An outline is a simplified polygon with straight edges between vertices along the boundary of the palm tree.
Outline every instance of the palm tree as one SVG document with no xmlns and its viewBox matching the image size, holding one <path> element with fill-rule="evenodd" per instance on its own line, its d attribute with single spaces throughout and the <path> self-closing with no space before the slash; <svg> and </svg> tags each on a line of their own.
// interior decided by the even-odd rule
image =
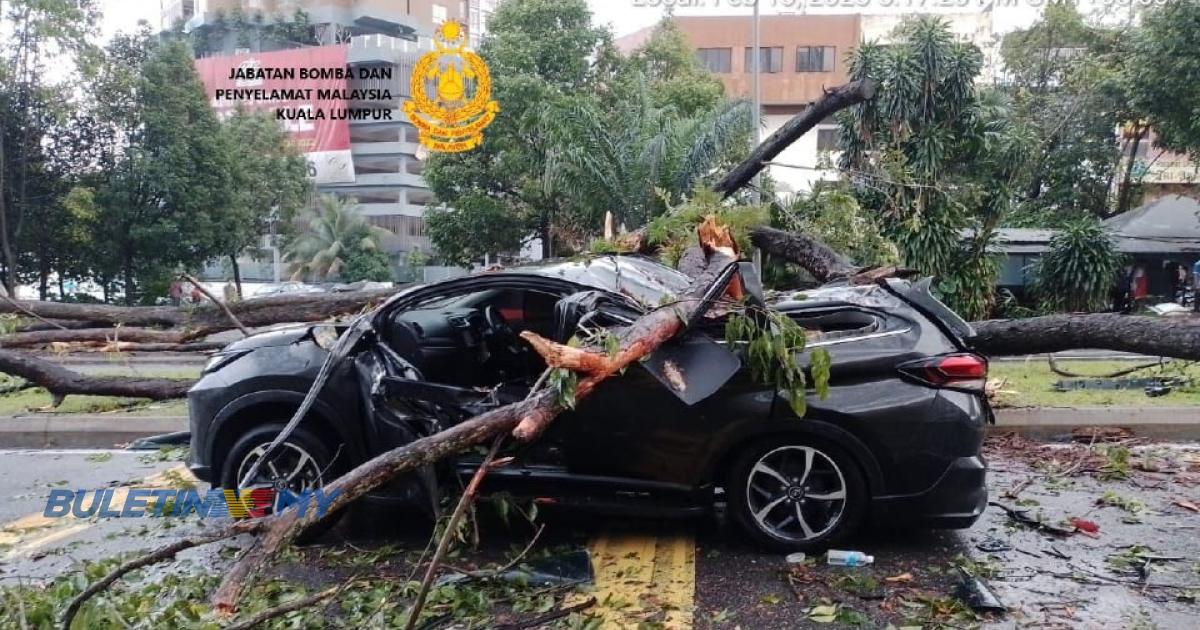
<svg viewBox="0 0 1200 630">
<path fill-rule="evenodd" d="M 302 231 L 285 249 L 285 259 L 289 262 L 293 280 L 301 280 L 307 277 L 319 281 L 338 277 L 344 268 L 352 252 L 380 250 L 382 238 L 390 234 L 387 230 L 370 224 L 355 211 L 355 207 L 332 195 L 324 195 L 319 198 L 317 205 L 309 209 L 306 216 L 301 217 Z"/>
<path fill-rule="evenodd" d="M 630 228 L 641 226 L 692 191 L 701 180 L 746 151 L 751 130 L 749 106 L 742 101 L 724 101 L 714 108 L 691 116 L 680 116 L 672 106 L 657 107 L 643 79 L 635 98 L 620 104 L 614 114 L 605 114 L 589 101 L 582 99 L 548 110 L 544 119 L 547 134 L 555 140 L 545 167 L 544 185 L 547 190 L 564 194 L 581 207 L 590 207 L 596 219 L 607 210 Z"/>
</svg>

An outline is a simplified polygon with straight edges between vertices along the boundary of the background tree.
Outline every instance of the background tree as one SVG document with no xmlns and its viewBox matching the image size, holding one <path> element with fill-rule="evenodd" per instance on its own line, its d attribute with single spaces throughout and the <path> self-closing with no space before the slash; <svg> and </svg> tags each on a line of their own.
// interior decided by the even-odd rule
<svg viewBox="0 0 1200 630">
<path fill-rule="evenodd" d="M 433 155 L 423 172 L 428 184 L 440 200 L 455 210 L 434 214 L 428 218 L 436 247 L 461 261 L 453 252 L 475 254 L 513 252 L 532 236 L 540 237 L 543 256 L 553 256 L 555 241 L 579 233 L 583 225 L 592 224 L 595 217 L 581 217 L 563 195 L 547 188 L 544 179 L 545 166 L 553 146 L 548 120 L 561 102 L 611 89 L 611 34 L 591 24 L 591 15 L 584 0 L 510 0 L 499 5 L 489 22 L 489 34 L 478 51 L 488 64 L 493 78 L 493 98 L 502 104 L 501 112 L 485 132 L 483 146 L 466 153 Z M 452 215 L 481 212 L 502 220 L 494 233 L 476 234 L 462 232 L 457 228 L 479 224 L 474 219 Z"/>
<path fill-rule="evenodd" d="M 315 206 L 296 218 L 299 224 L 296 237 L 285 246 L 285 258 L 290 262 L 294 280 L 308 279 L 317 281 L 334 280 L 380 279 L 376 277 L 349 278 L 347 267 L 353 261 L 354 267 L 349 271 L 375 277 L 380 260 L 376 253 L 382 253 L 382 239 L 389 234 L 386 230 L 368 223 L 356 209 L 333 195 L 322 195 Z M 382 263 L 387 266 L 386 256 Z"/>
<path fill-rule="evenodd" d="M 1001 49 L 1007 77 L 1002 89 L 1012 97 L 1015 115 L 1029 126 L 1038 140 L 1031 147 L 1030 163 L 1015 191 L 1018 205 L 1009 224 L 1036 227 L 1056 227 L 1085 215 L 1105 217 L 1119 210 L 1111 194 L 1115 181 L 1127 205 L 1134 182 L 1131 170 L 1120 170 L 1122 148 L 1115 131 L 1124 122 L 1140 117 L 1131 109 L 1124 71 L 1129 55 L 1129 34 L 1126 28 L 1089 24 L 1071 3 L 1051 3 L 1032 27 L 1006 34 Z"/>
<path fill-rule="evenodd" d="M 939 279 L 939 291 L 950 305 L 968 318 L 985 317 L 993 302 L 993 287 L 999 263 L 988 249 L 996 230 L 1010 211 L 1014 185 L 1019 178 L 1032 134 L 1013 117 L 1007 100 L 996 92 L 981 94 L 974 84 L 983 60 L 973 44 L 955 41 L 944 20 L 923 17 L 901 26 L 896 45 L 884 47 L 871 43 L 862 44 L 849 58 L 851 79 L 875 79 L 879 97 L 845 111 L 839 117 L 844 147 L 840 167 L 848 177 L 860 204 L 878 217 L 885 235 L 896 243 L 907 265 Z"/>
<path fill-rule="evenodd" d="M 640 89 L 639 83 L 643 80 L 653 86 L 651 96 L 656 107 L 671 108 L 679 115 L 685 117 L 706 113 L 717 107 L 724 95 L 724 84 L 700 63 L 694 47 L 668 14 L 657 24 L 644 44 L 632 52 L 627 62 L 622 66 L 621 73 L 631 84 L 628 89 Z"/>
<path fill-rule="evenodd" d="M 1116 284 L 1123 260 L 1106 228 L 1093 217 L 1084 217 L 1064 225 L 1051 241 L 1049 249 L 1035 264 L 1033 289 L 1043 311 L 1083 312 L 1105 310 L 1109 307 L 1112 288 Z"/>
<path fill-rule="evenodd" d="M 0 25 L 8 39 L 0 48 L 0 268 L 4 288 L 12 295 L 22 266 L 20 241 L 29 226 L 37 227 L 40 220 L 57 215 L 59 197 L 65 192 L 58 173 L 53 170 L 45 150 L 45 138 L 65 115 L 64 86 L 46 84 L 44 77 L 50 61 L 82 59 L 88 55 L 89 38 L 95 31 L 99 15 L 94 1 L 0 0 Z M 44 287 L 50 255 L 44 251 L 36 253 L 35 272 Z"/>
<path fill-rule="evenodd" d="M 1186 0 L 1170 0 L 1161 6 L 1147 11 L 1143 15 L 1141 27 L 1134 37 L 1126 75 L 1130 85 L 1130 95 L 1134 105 L 1144 112 L 1160 146 L 1200 158 L 1200 119 L 1195 112 L 1200 99 L 1200 84 L 1195 80 L 1200 74 L 1200 4 Z"/>
<path fill-rule="evenodd" d="M 157 42 L 146 27 L 136 35 L 117 38 L 107 49 L 106 69 L 95 81 L 100 118 L 113 128 L 97 193 L 99 239 L 120 263 L 126 303 L 136 302 L 142 285 L 165 284 L 176 267 L 194 267 L 213 257 L 229 252 L 221 247 L 223 226 L 217 215 L 230 204 L 233 188 L 232 167 L 222 131 L 194 69 L 190 47 L 180 40 Z M 158 286 L 147 297 L 159 297 Z"/>
<path fill-rule="evenodd" d="M 310 199 L 311 185 L 307 177 L 306 159 L 288 142 L 287 136 L 270 115 L 263 113 L 237 112 L 222 124 L 224 145 L 232 163 L 230 174 L 231 195 L 226 206 L 215 210 L 217 248 L 228 258 L 239 295 L 242 291 L 241 275 L 237 259 L 243 252 L 253 251 L 274 220 L 288 223 Z"/>
<path fill-rule="evenodd" d="M 700 65 L 685 38 L 670 21 L 661 22 L 646 44 L 625 60 L 613 50 L 609 31 L 594 26 L 584 1 L 514 0 L 502 5 L 489 23 L 489 35 L 480 48 L 495 77 L 494 94 L 503 111 L 485 133 L 484 147 L 467 154 L 434 156 L 424 174 L 439 199 L 455 210 L 430 216 L 430 233 L 441 254 L 458 263 L 478 259 L 484 254 L 514 251 L 533 234 L 541 238 L 543 256 L 580 249 L 599 230 L 605 211 L 612 211 L 630 230 L 640 226 L 691 191 L 706 175 L 744 155 L 750 130 L 745 106 L 723 100 L 723 85 Z M 491 232 L 475 229 L 484 221 L 495 228 Z"/>
</svg>

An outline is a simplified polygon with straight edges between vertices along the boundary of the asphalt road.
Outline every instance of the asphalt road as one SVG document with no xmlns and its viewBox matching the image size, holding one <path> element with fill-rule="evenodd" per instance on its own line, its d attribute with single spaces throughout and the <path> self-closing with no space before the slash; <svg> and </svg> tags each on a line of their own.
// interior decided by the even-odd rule
<svg viewBox="0 0 1200 630">
<path fill-rule="evenodd" d="M 799 567 L 787 564 L 783 556 L 748 547 L 716 517 L 689 522 L 648 523 L 634 519 L 607 520 L 551 513 L 543 516 L 548 532 L 538 544 L 554 548 L 586 546 L 592 553 L 598 591 L 631 594 L 645 603 L 680 602 L 668 616 L 635 606 L 615 611 L 632 628 L 631 612 L 672 627 L 761 629 L 907 626 L 940 627 L 1145 628 L 1191 628 L 1200 610 L 1200 514 L 1184 506 L 1200 504 L 1200 448 L 1174 445 L 1140 446 L 1119 466 L 1130 478 L 1102 481 L 1096 478 L 1113 461 L 1082 446 L 1071 448 L 1010 441 L 989 447 L 992 498 L 1058 527 L 1069 517 L 1082 517 L 1100 526 L 1096 537 L 1040 532 L 1012 520 L 1002 509 L 991 507 L 972 529 L 956 532 L 869 530 L 851 545 L 878 558 L 874 567 L 830 568 L 818 557 Z M 179 461 L 155 461 L 155 454 L 114 451 L 0 451 L 0 585 L 48 578 L 71 570 L 78 562 L 156 546 L 207 526 L 194 519 L 166 522 L 162 519 L 39 519 L 49 489 L 176 484 Z M 361 514 L 323 541 L 325 552 L 357 553 L 364 548 L 401 548 L 420 552 L 428 539 L 421 527 L 396 527 L 401 519 Z M 965 566 L 984 580 L 1009 611 L 1004 615 L 973 619 L 954 596 L 960 576 L 953 567 Z M 502 558 L 526 539 L 523 535 L 499 533 L 484 521 L 482 556 Z M 183 553 L 182 562 L 220 572 L 230 560 L 217 548 Z M 337 571 L 307 561 L 283 570 L 283 574 L 317 581 Z M 831 610 L 837 615 L 831 624 L 820 615 Z"/>
</svg>

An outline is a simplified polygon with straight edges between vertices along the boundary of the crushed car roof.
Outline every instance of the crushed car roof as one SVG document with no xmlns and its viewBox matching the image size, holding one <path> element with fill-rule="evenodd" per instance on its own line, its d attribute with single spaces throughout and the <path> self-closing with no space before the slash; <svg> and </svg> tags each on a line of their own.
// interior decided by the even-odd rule
<svg viewBox="0 0 1200 630">
<path fill-rule="evenodd" d="M 563 279 L 581 285 L 624 294 L 648 305 L 655 305 L 680 294 L 688 288 L 691 280 L 684 274 L 646 257 L 630 255 L 607 255 L 580 259 L 559 259 L 504 269 L 503 273 L 529 274 Z"/>
</svg>

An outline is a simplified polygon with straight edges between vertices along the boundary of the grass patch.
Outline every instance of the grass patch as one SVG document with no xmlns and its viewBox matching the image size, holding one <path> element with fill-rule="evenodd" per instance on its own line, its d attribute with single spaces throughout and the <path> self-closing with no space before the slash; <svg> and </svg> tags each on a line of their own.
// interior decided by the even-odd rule
<svg viewBox="0 0 1200 630">
<path fill-rule="evenodd" d="M 995 361 L 990 364 L 989 374 L 992 379 L 1003 379 L 1002 391 L 997 400 L 997 406 L 1021 407 L 1026 406 L 1173 406 L 1200 405 L 1200 365 L 1184 367 L 1180 361 L 1178 367 L 1170 363 L 1163 367 L 1139 371 L 1123 378 L 1167 377 L 1180 376 L 1194 379 L 1193 386 L 1178 388 L 1166 396 L 1148 397 L 1140 390 L 1078 390 L 1059 392 L 1054 390 L 1054 383 L 1065 378 L 1054 373 L 1049 369 L 1048 362 L 1043 357 L 1026 361 Z M 1083 375 L 1099 375 L 1130 367 L 1138 362 L 1122 361 L 1058 361 L 1059 368 Z"/>
<path fill-rule="evenodd" d="M 44 409 L 46 413 L 65 414 L 82 414 L 119 413 L 140 416 L 187 416 L 186 400 L 155 401 L 121 397 L 68 395 L 57 408 L 47 409 L 53 400 L 48 391 L 42 388 L 32 388 L 0 395 L 0 417 L 26 415 Z M 195 379 L 199 377 L 199 368 L 191 370 L 154 371 L 137 374 L 144 378 Z M 99 371 L 95 376 L 132 376 L 131 372 L 116 369 Z M 0 388 L 8 387 L 23 381 L 7 375 L 0 375 Z"/>
</svg>

